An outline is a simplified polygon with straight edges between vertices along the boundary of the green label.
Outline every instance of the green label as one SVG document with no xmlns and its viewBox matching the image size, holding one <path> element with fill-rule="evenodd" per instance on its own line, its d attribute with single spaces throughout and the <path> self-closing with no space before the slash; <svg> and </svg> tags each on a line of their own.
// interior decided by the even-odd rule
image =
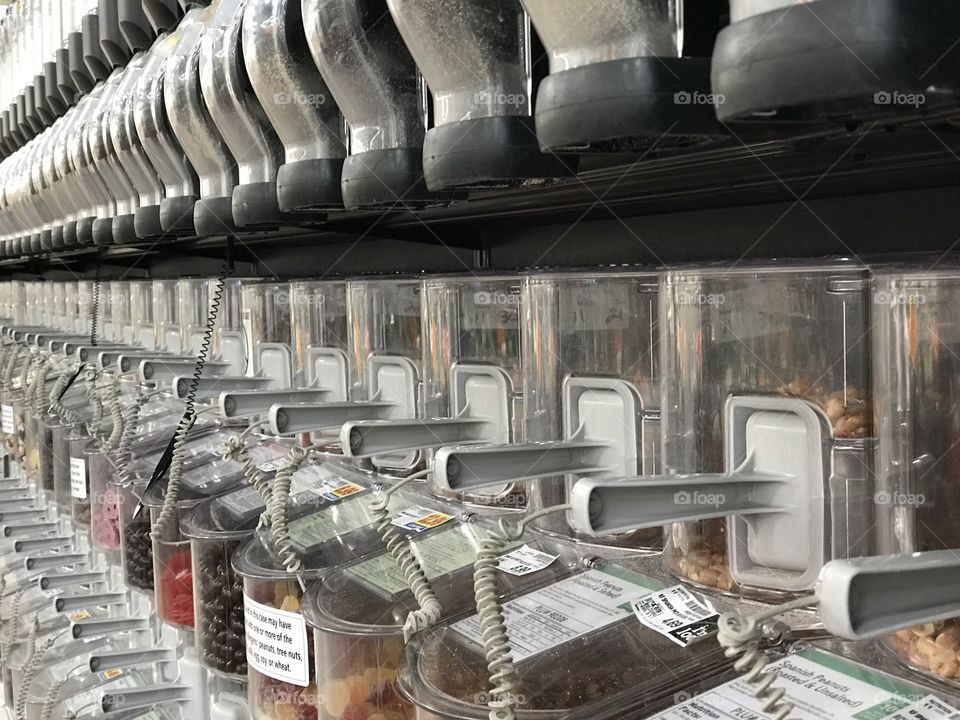
<svg viewBox="0 0 960 720">
<path fill-rule="evenodd" d="M 338 536 L 358 530 L 375 522 L 370 506 L 374 498 L 363 496 L 344 501 L 291 522 L 289 526 L 290 539 L 298 552 L 308 552 L 320 545 L 330 541 Z M 409 506 L 409 502 L 394 495 L 389 504 L 389 512 L 395 513 Z"/>
</svg>

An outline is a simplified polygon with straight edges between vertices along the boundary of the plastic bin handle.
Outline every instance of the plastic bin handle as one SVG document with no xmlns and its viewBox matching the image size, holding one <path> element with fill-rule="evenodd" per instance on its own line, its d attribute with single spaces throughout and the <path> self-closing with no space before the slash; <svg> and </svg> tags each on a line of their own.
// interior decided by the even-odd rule
<svg viewBox="0 0 960 720">
<path fill-rule="evenodd" d="M 172 355 L 161 352 L 139 352 L 116 350 L 102 351 L 98 357 L 98 362 L 101 368 L 106 369 L 115 366 L 123 373 L 127 373 L 136 369 L 142 360 L 171 361 L 190 361 L 192 357 L 181 355 Z"/>
<path fill-rule="evenodd" d="M 388 453 L 412 451 L 452 444 L 478 443 L 489 439 L 485 430 L 490 423 L 481 419 L 446 419 L 362 421 L 353 421 L 342 424 L 340 440 L 344 455 L 350 457 L 370 457 Z"/>
<path fill-rule="evenodd" d="M 20 537 L 57 530 L 61 526 L 56 522 L 46 522 L 42 523 L 19 525 L 7 525 L 3 527 L 3 538 L 9 538 Z"/>
<path fill-rule="evenodd" d="M 603 444 L 577 441 L 555 441 L 510 445 L 491 445 L 444 447 L 437 451 L 434 464 L 434 482 L 438 487 L 461 492 L 509 483 L 555 476 L 604 472 L 611 469 L 601 456 L 607 446 Z"/>
<path fill-rule="evenodd" d="M 144 380 L 154 382 L 172 380 L 178 376 L 192 373 L 196 366 L 196 359 L 190 360 L 171 360 L 163 358 L 141 360 L 139 370 Z M 204 364 L 204 373 L 214 375 L 225 375 L 232 366 L 228 363 L 209 361 Z"/>
<path fill-rule="evenodd" d="M 103 571 L 79 573 L 68 573 L 44 575 L 38 579 L 38 584 L 41 590 L 48 590 L 64 588 L 76 585 L 82 585 L 101 582 L 105 582 L 108 578 L 108 573 Z"/>
<path fill-rule="evenodd" d="M 95 673 L 105 669 L 127 669 L 142 666 L 177 662 L 177 653 L 171 648 L 154 648 L 152 649 L 141 649 L 102 654 L 95 654 L 90 657 L 90 670 Z"/>
<path fill-rule="evenodd" d="M 64 553 L 60 554 L 29 557 L 25 559 L 24 568 L 29 571 L 71 566 L 85 562 L 90 560 L 90 555 L 83 553 Z"/>
<path fill-rule="evenodd" d="M 274 382 L 274 378 L 218 375 L 211 377 L 202 377 L 197 381 L 196 398 L 205 400 L 218 399 L 221 393 L 232 390 L 246 390 L 269 389 Z M 185 399 L 193 381 L 192 377 L 179 375 L 173 378 L 172 385 L 173 396 L 179 399 Z M 205 373 L 208 366 L 204 366 Z"/>
<path fill-rule="evenodd" d="M 71 634 L 74 639 L 87 638 L 97 636 L 110 635 L 116 633 L 149 629 L 150 621 L 146 618 L 117 618 L 115 619 L 91 620 L 82 620 L 71 623 Z"/>
<path fill-rule="evenodd" d="M 863 639 L 891 633 L 904 628 L 935 622 L 960 615 L 960 554 L 954 549 L 896 556 L 878 556 L 828 562 L 822 569 L 815 589 L 821 608 L 823 625 L 831 633 L 847 639 Z"/>
<path fill-rule="evenodd" d="M 329 390 L 307 389 L 271 392 L 255 391 L 234 391 L 222 392 L 219 397 L 219 406 L 222 416 L 226 418 L 248 417 L 267 414 L 273 405 L 282 404 L 313 403 L 323 403 L 331 394 Z"/>
<path fill-rule="evenodd" d="M 126 593 L 94 593 L 96 594 L 75 595 L 59 597 L 54 600 L 54 608 L 56 612 L 60 613 L 77 611 L 92 607 L 101 607 L 117 605 L 124 605 L 128 602 L 129 598 Z"/>
<path fill-rule="evenodd" d="M 56 537 L 37 539 L 23 539 L 14 541 L 14 552 L 20 554 L 73 546 L 75 538 L 71 536 L 56 536 Z"/>
<path fill-rule="evenodd" d="M 21 520 L 26 521 L 45 521 L 49 516 L 48 511 L 44 508 L 37 507 L 32 509 L 0 510 L 0 522 Z"/>
<path fill-rule="evenodd" d="M 357 420 L 384 419 L 387 414 L 397 406 L 393 403 L 378 401 L 348 401 L 316 404 L 276 404 L 271 407 L 269 413 L 269 424 L 271 432 L 277 435 L 289 435 L 304 432 L 310 432 L 333 428 L 339 428 L 346 422 Z"/>
<path fill-rule="evenodd" d="M 79 347 L 76 352 L 76 356 L 81 362 L 90 363 L 95 362 L 99 363 L 99 356 L 102 354 L 103 350 L 100 346 L 87 346 L 83 347 Z M 125 348 L 128 351 L 136 349 L 134 346 L 128 345 L 119 345 L 115 346 L 121 350 Z"/>
<path fill-rule="evenodd" d="M 148 709 L 161 704 L 190 702 L 194 689 L 186 685 L 159 685 L 111 692 L 103 695 L 101 701 L 101 708 L 105 717 L 112 717 L 127 714 L 130 710 Z"/>
</svg>

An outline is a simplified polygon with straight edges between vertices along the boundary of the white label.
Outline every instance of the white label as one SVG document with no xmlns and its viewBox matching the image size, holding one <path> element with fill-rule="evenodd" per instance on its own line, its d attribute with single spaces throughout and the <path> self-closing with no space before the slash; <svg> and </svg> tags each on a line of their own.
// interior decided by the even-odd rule
<svg viewBox="0 0 960 720">
<path fill-rule="evenodd" d="M 392 525 L 419 533 L 439 526 L 454 519 L 453 516 L 419 506 L 414 506 L 393 515 Z"/>
<path fill-rule="evenodd" d="M 532 548 L 528 544 L 500 557 L 497 565 L 501 571 L 516 576 L 525 576 L 543 570 L 554 562 L 558 556 L 551 555 Z"/>
<path fill-rule="evenodd" d="M 6 434 L 13 434 L 16 432 L 13 407 L 8 405 L 2 405 L 0 408 L 0 430 Z"/>
<path fill-rule="evenodd" d="M 958 720 L 960 713 L 931 696 L 924 696 L 916 687 L 834 655 L 815 650 L 808 650 L 771 664 L 767 670 L 777 675 L 773 688 L 786 690 L 785 700 L 796 706 L 789 716 L 796 720 Z M 764 702 L 755 697 L 756 686 L 752 686 L 742 679 L 737 679 L 680 704 L 655 716 L 655 720 L 712 720 L 718 718 L 770 718 L 763 710 Z"/>
<path fill-rule="evenodd" d="M 263 674 L 274 679 L 304 687 L 309 686 L 310 678 L 308 663 L 308 640 L 305 621 L 300 614 L 276 609 L 258 603 L 244 595 L 244 603 L 247 655 L 249 665 Z"/>
<path fill-rule="evenodd" d="M 87 499 L 87 486 L 86 463 L 82 458 L 70 458 L 71 497 L 76 499 L 83 500 Z"/>
<path fill-rule="evenodd" d="M 364 491 L 363 487 L 347 480 L 343 479 L 335 479 L 324 481 L 320 486 L 312 488 L 312 492 L 330 501 L 335 501 Z"/>
<path fill-rule="evenodd" d="M 714 610 L 703 603 L 682 586 L 675 586 L 649 595 L 633 602 L 633 610 L 642 624 L 668 638 L 682 647 L 686 647 L 695 642 L 716 633 L 719 614 Z"/>
<path fill-rule="evenodd" d="M 659 588 L 655 581 L 615 566 L 587 571 L 503 604 L 503 613 L 512 648 L 513 660 L 518 663 L 627 617 L 631 615 L 630 602 Z M 455 631 L 482 647 L 483 637 L 478 617 L 474 616 L 451 626 Z"/>
</svg>

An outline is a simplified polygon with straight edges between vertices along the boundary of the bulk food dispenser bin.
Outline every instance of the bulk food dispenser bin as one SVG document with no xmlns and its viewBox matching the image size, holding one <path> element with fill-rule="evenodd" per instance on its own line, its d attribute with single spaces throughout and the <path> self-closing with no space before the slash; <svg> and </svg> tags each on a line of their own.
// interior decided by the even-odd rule
<svg viewBox="0 0 960 720">
<path fill-rule="evenodd" d="M 423 340 L 423 377 L 421 385 L 421 419 L 351 421 L 344 424 L 340 434 L 341 446 L 347 456 L 367 458 L 387 453 L 426 451 L 451 443 L 508 443 L 522 436 L 524 413 L 520 349 L 521 285 L 516 276 L 481 276 L 429 278 L 423 281 L 421 289 Z M 497 488 L 487 488 L 483 494 L 452 494 L 450 499 L 507 509 L 524 507 L 524 493 L 521 487 L 506 483 Z"/>
<path fill-rule="evenodd" d="M 539 84 L 536 106 L 536 132 L 542 147 L 551 149 L 568 148 L 593 151 L 618 151 L 693 146 L 721 138 L 724 133 L 715 116 L 715 101 L 710 89 L 710 57 L 715 36 L 720 27 L 720 9 L 715 2 L 695 7 L 687 0 L 624 0 L 608 5 L 600 12 L 591 12 L 575 0 L 522 0 L 549 56 L 550 74 Z"/>
<path fill-rule="evenodd" d="M 433 96 L 434 126 L 427 131 L 424 142 L 424 176 L 428 188 L 435 191 L 478 187 L 519 185 L 526 181 L 571 176 L 576 173 L 577 157 L 541 153 L 532 119 L 534 96 L 534 35 L 529 18 L 517 0 L 457 0 L 453 3 L 434 0 L 387 0 L 387 5 Z"/>
<path fill-rule="evenodd" d="M 436 484 L 460 492 L 526 480 L 525 487 L 529 509 L 540 510 L 567 503 L 575 479 L 586 474 L 611 477 L 659 472 L 659 397 L 657 275 L 637 269 L 531 273 L 523 279 L 522 302 L 524 329 L 522 338 L 524 441 L 509 445 L 452 446 L 439 449 L 434 465 Z M 641 549 L 659 548 L 661 532 L 648 530 L 606 537 L 601 541 Z M 551 513 L 537 520 L 537 526 L 548 532 L 595 541 L 575 531 L 564 513 Z"/>
<path fill-rule="evenodd" d="M 960 272 L 955 267 L 927 270 L 888 270 L 877 274 L 874 295 L 874 345 L 876 374 L 874 381 L 878 441 L 875 504 L 880 552 L 906 554 L 960 548 L 960 539 L 955 522 L 957 503 L 954 485 L 958 456 L 957 441 L 960 436 L 956 407 L 958 392 L 957 355 L 960 339 L 956 302 L 960 294 Z M 899 658 L 921 672 L 956 682 L 960 681 L 960 652 L 956 638 L 960 636 L 960 619 L 951 619 L 897 632 L 885 641 Z"/>
</svg>

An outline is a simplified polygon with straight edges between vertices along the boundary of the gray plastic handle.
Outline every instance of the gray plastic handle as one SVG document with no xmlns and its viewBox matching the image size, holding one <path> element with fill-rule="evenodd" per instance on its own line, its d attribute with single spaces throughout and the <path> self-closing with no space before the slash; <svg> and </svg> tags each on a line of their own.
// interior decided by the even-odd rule
<svg viewBox="0 0 960 720">
<path fill-rule="evenodd" d="M 81 352 L 86 351 L 87 353 L 98 352 L 105 350 L 131 350 L 130 346 L 121 344 L 90 345 L 86 343 L 66 342 L 63 346 L 63 351 L 66 356 L 71 357 L 75 356 L 79 359 Z"/>
<path fill-rule="evenodd" d="M 62 553 L 60 554 L 46 555 L 26 558 L 24 565 L 25 569 L 29 571 L 50 569 L 71 566 L 90 561 L 90 555 L 83 553 Z"/>
<path fill-rule="evenodd" d="M 382 419 L 396 406 L 392 403 L 377 401 L 352 401 L 317 404 L 283 405 L 273 405 L 269 412 L 269 424 L 271 432 L 278 435 L 287 435 L 341 427 L 345 422 L 361 420 Z"/>
<path fill-rule="evenodd" d="M 709 474 L 690 476 L 657 476 L 615 480 L 584 478 L 575 483 L 570 499 L 572 524 L 581 532 L 595 536 L 603 536 L 680 522 L 759 513 L 779 512 L 787 509 L 776 503 L 774 495 L 789 480 L 782 476 L 738 474 Z"/>
<path fill-rule="evenodd" d="M 96 594 L 74 595 L 57 597 L 54 601 L 54 610 L 59 613 L 71 612 L 88 608 L 124 605 L 130 600 L 126 593 L 94 593 Z"/>
<path fill-rule="evenodd" d="M 5 502 L 13 500 L 21 500 L 32 496 L 32 489 L 25 486 L 24 487 L 4 488 L 0 488 L 0 502 Z"/>
<path fill-rule="evenodd" d="M 237 390 L 241 391 L 245 390 L 268 389 L 274 382 L 273 378 L 259 377 L 235 376 L 222 375 L 211 377 L 201 377 L 197 383 L 196 394 L 196 399 L 201 400 L 217 399 L 223 391 Z M 185 376 L 178 376 L 173 379 L 172 387 L 173 395 L 178 399 L 185 399 L 190 389 L 193 378 Z"/>
<path fill-rule="evenodd" d="M 888 634 L 904 628 L 935 622 L 960 615 L 960 554 L 953 549 L 908 555 L 869 557 L 852 560 L 833 561 L 824 565 L 817 582 L 816 593 L 821 606 L 822 621 L 827 631 L 842 638 L 859 639 Z"/>
<path fill-rule="evenodd" d="M 489 422 L 477 419 L 447 419 L 364 421 L 354 421 L 343 424 L 340 434 L 340 440 L 344 455 L 351 457 L 371 457 L 388 453 L 412 451 L 441 446 L 484 441 Z"/>
<path fill-rule="evenodd" d="M 34 508 L 32 509 L 0 510 L 0 522 L 23 521 L 38 521 L 43 522 L 49 518 L 48 510 L 45 508 Z"/>
<path fill-rule="evenodd" d="M 60 528 L 59 522 L 46 522 L 45 523 L 18 525 L 7 525 L 3 527 L 3 538 L 9 538 L 20 537 L 54 531 Z"/>
<path fill-rule="evenodd" d="M 222 392 L 219 398 L 219 404 L 221 415 L 226 418 L 249 417 L 267 414 L 271 407 L 278 404 L 323 403 L 331 394 L 329 390 L 308 389 L 271 392 L 254 391 L 240 392 Z"/>
<path fill-rule="evenodd" d="M 120 372 L 126 374 L 139 369 L 141 363 L 146 360 L 161 362 L 196 362 L 196 358 L 182 355 L 172 355 L 161 352 L 141 353 L 128 351 L 108 351 L 100 353 L 99 361 L 102 367 L 108 367 L 114 364 L 119 368 Z"/>
<path fill-rule="evenodd" d="M 71 633 L 73 638 L 77 639 L 108 635 L 124 632 L 150 629 L 150 620 L 146 618 L 118 618 L 116 619 L 92 620 L 84 620 L 71 623 Z"/>
<path fill-rule="evenodd" d="M 97 654 L 91 655 L 89 665 L 91 672 L 99 672 L 104 669 L 128 669 L 141 666 L 177 662 L 177 656 L 174 650 L 166 648 L 135 650 L 104 654 Z"/>
<path fill-rule="evenodd" d="M 48 590 L 59 589 L 79 585 L 83 585 L 102 582 L 106 582 L 108 578 L 108 573 L 102 572 L 72 573 L 53 574 L 43 576 L 38 579 L 38 584 L 41 590 Z"/>
<path fill-rule="evenodd" d="M 0 500 L 0 512 L 11 510 L 33 509 L 36 506 L 31 503 L 24 507 L 25 501 L 32 501 L 37 499 L 34 495 L 29 495 L 25 497 L 15 498 L 9 498 L 4 500 Z"/>
<path fill-rule="evenodd" d="M 18 554 L 38 552 L 45 550 L 67 547 L 73 547 L 75 538 L 71 536 L 56 536 L 56 537 L 37 539 L 23 539 L 14 541 L 14 552 Z"/>
<path fill-rule="evenodd" d="M 99 363 L 99 357 L 104 352 L 104 348 L 100 346 L 87 346 L 78 348 L 75 354 L 80 361 L 87 363 Z M 129 345 L 119 345 L 115 346 L 119 352 L 123 350 L 129 352 L 136 348 Z M 108 345 L 107 349 L 115 349 Z"/>
<path fill-rule="evenodd" d="M 145 381 L 156 382 L 174 380 L 179 376 L 188 375 L 194 372 L 196 365 L 196 360 L 184 361 L 161 359 L 141 360 L 139 368 L 141 375 Z M 206 362 L 203 369 L 204 374 L 215 375 L 225 375 L 231 368 L 230 363 L 214 362 Z"/>
<path fill-rule="evenodd" d="M 602 460 L 601 454 L 605 446 L 594 443 L 571 441 L 557 441 L 511 445 L 489 445 L 458 447 L 444 447 L 437 451 L 434 463 L 434 482 L 439 487 L 460 492 L 521 481 L 561 475 L 604 472 L 610 469 Z"/>
<path fill-rule="evenodd" d="M 125 714 L 132 710 L 148 709 L 161 704 L 189 702 L 194 689 L 186 685 L 171 685 L 167 686 L 154 686 L 124 690 L 103 694 L 101 701 L 101 708 L 105 717 L 113 717 L 121 714 Z"/>
</svg>

